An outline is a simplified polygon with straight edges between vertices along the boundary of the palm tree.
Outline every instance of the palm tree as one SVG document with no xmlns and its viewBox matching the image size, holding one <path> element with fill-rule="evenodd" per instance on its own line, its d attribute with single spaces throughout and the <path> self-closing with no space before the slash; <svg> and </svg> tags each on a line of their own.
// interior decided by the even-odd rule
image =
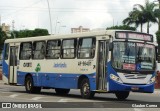
<svg viewBox="0 0 160 111">
<path fill-rule="evenodd" d="M 154 23 L 158 23 L 157 17 L 157 13 L 156 9 L 155 9 L 157 5 L 153 2 L 149 2 L 149 0 L 146 0 L 145 3 L 145 5 L 144 6 L 140 4 L 136 4 L 133 6 L 137 6 L 137 7 L 133 9 L 134 10 L 129 13 L 129 17 L 131 18 L 132 22 L 132 24 L 136 24 L 136 26 L 141 25 L 141 32 L 142 30 L 142 25 L 145 23 L 147 23 L 147 33 L 149 33 L 149 29 L 150 25 L 149 27 L 150 23 L 149 25 L 150 22 Z M 128 18 L 124 19 L 123 23 L 128 23 L 130 22 L 126 22 L 126 19 Z"/>
<path fill-rule="evenodd" d="M 146 21 L 147 25 L 147 33 L 149 33 L 149 26 L 150 28 L 149 24 L 150 22 L 154 23 L 158 23 L 157 16 L 156 18 L 156 13 L 155 9 L 157 5 L 153 2 L 149 2 L 149 0 L 146 0 L 145 5 L 143 6 L 139 4 L 136 4 L 140 10 L 144 13 L 144 17 L 146 18 L 147 22 Z"/>
<path fill-rule="evenodd" d="M 123 24 L 130 25 L 135 24 L 136 29 L 140 24 L 141 28 L 141 33 L 142 31 L 144 22 L 145 24 L 146 22 L 146 20 L 143 13 L 141 13 L 143 12 L 136 9 L 138 8 L 133 8 L 133 12 L 132 10 L 129 14 L 129 18 L 128 16 L 127 18 L 123 20 Z"/>
</svg>

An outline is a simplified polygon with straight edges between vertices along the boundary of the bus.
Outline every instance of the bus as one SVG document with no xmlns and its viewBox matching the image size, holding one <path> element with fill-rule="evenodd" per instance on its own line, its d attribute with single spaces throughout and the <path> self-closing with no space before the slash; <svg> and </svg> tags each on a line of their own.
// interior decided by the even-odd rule
<svg viewBox="0 0 160 111">
<path fill-rule="evenodd" d="M 55 89 L 56 94 L 65 95 L 69 93 L 70 89 L 80 89 L 80 93 L 82 97 L 88 99 L 93 98 L 95 93 L 114 93 L 117 99 L 123 100 L 127 98 L 130 92 L 134 92 L 153 93 L 156 73 L 156 62 L 155 45 L 153 41 L 153 35 L 133 31 L 121 30 L 106 30 L 102 31 L 98 31 L 72 34 L 43 36 L 26 38 L 8 39 L 4 42 L 3 57 L 3 79 L 7 84 L 12 85 L 16 85 L 25 86 L 26 93 L 39 93 L 43 87 L 43 89 Z"/>
</svg>

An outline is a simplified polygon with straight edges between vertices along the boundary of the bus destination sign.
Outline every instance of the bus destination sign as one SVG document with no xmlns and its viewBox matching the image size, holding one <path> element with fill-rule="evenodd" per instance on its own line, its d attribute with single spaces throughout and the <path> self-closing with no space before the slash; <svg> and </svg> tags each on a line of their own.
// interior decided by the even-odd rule
<svg viewBox="0 0 160 111">
<path fill-rule="evenodd" d="M 153 36 L 148 34 L 139 33 L 127 32 L 116 32 L 116 38 L 119 39 L 123 39 L 127 38 L 133 40 L 140 40 L 144 41 L 153 42 Z"/>
</svg>

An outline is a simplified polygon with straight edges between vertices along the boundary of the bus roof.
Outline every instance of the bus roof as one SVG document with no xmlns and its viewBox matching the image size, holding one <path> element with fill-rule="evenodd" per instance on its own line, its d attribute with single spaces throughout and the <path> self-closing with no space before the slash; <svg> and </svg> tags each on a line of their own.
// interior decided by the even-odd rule
<svg viewBox="0 0 160 111">
<path fill-rule="evenodd" d="M 136 31 L 124 30 L 104 30 L 100 31 L 94 31 L 79 33 L 66 34 L 60 35 L 55 35 L 41 36 L 33 37 L 21 38 L 9 39 L 5 40 L 5 43 L 20 42 L 34 41 L 45 40 L 60 39 L 74 38 L 83 37 L 98 36 L 105 35 L 109 35 L 114 36 L 116 31 L 123 31 L 127 32 L 127 31 L 131 32 L 135 32 Z"/>
</svg>

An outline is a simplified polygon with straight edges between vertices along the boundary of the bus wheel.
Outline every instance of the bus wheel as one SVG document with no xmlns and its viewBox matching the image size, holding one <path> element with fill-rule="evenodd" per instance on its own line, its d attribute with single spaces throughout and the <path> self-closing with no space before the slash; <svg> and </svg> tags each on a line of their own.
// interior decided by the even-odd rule
<svg viewBox="0 0 160 111">
<path fill-rule="evenodd" d="M 34 87 L 33 78 L 31 76 L 27 76 L 25 80 L 25 88 L 27 93 L 40 93 L 41 89 L 41 87 Z"/>
<path fill-rule="evenodd" d="M 59 88 L 55 88 L 56 94 L 61 95 L 67 95 L 70 91 L 70 89 L 65 89 Z"/>
<path fill-rule="evenodd" d="M 91 91 L 90 92 L 90 87 L 89 80 L 86 78 L 82 80 L 80 88 L 82 98 L 89 99 L 94 97 L 95 92 Z"/>
<path fill-rule="evenodd" d="M 129 91 L 119 91 L 121 92 L 116 92 L 115 94 L 117 98 L 117 99 L 121 100 L 125 100 L 129 95 Z"/>
</svg>

